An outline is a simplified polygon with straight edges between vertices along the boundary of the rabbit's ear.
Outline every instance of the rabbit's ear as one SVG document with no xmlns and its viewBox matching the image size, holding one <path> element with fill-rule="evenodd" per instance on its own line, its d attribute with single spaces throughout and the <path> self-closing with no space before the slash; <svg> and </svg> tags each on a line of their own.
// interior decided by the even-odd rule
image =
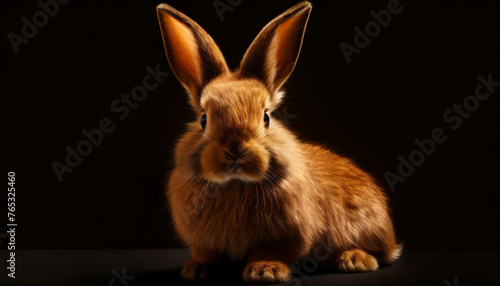
<svg viewBox="0 0 500 286">
<path fill-rule="evenodd" d="M 157 7 L 157 12 L 165 49 L 172 71 L 189 92 L 191 96 L 191 101 L 194 106 L 199 106 L 199 99 L 200 93 L 204 85 L 214 78 L 223 73 L 228 72 L 228 68 L 225 60 L 220 50 L 207 32 L 191 19 L 167 4 L 159 4 Z"/>
<path fill-rule="evenodd" d="M 240 66 L 240 72 L 243 76 L 256 77 L 265 83 L 271 93 L 278 91 L 281 86 L 286 80 L 294 69 L 301 47 L 306 26 L 312 7 L 311 3 L 304 1 L 292 7 L 277 17 L 265 26 L 257 36 L 246 52 Z"/>
</svg>

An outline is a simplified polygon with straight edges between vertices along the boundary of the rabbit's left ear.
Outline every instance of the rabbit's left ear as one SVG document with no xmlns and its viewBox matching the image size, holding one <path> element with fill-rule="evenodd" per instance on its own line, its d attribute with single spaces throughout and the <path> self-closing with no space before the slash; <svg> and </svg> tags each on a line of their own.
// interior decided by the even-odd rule
<svg viewBox="0 0 500 286">
<path fill-rule="evenodd" d="M 242 76 L 255 77 L 265 83 L 271 94 L 275 93 L 287 79 L 293 70 L 299 55 L 306 26 L 312 7 L 311 3 L 305 1 L 295 5 L 277 17 L 265 26 L 257 36 L 246 52 L 240 66 L 240 72 Z"/>
</svg>

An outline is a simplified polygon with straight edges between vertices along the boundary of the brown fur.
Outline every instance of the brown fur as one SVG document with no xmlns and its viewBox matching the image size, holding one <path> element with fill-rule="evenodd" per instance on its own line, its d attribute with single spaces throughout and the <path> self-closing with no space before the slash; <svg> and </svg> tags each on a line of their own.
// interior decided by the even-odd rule
<svg viewBox="0 0 500 286">
<path fill-rule="evenodd" d="M 378 263 L 391 263 L 397 258 L 401 247 L 396 242 L 385 195 L 368 174 L 358 168 L 348 159 L 338 156 L 322 146 L 302 142 L 280 122 L 271 116 L 271 112 L 278 106 L 283 95 L 280 88 L 292 71 L 298 56 L 311 6 L 309 2 L 301 2 L 273 20 L 262 30 L 247 51 L 238 70 L 230 72 L 220 51 L 207 33 L 188 17 L 166 4 L 158 5 L 158 14 L 166 51 L 173 71 L 189 92 L 192 105 L 199 118 L 206 113 L 207 121 L 204 131 L 198 121 L 188 124 L 188 129 L 176 145 L 175 166 L 168 183 L 167 194 L 176 230 L 181 238 L 191 249 L 193 260 L 187 263 L 181 274 L 186 279 L 204 279 L 207 267 L 225 257 L 235 260 L 246 260 L 243 278 L 247 282 L 263 281 L 272 282 L 287 281 L 290 276 L 290 265 L 311 253 L 322 243 L 331 249 L 330 264 L 346 271 L 372 271 L 378 269 Z M 264 112 L 271 118 L 268 126 L 264 120 Z"/>
</svg>

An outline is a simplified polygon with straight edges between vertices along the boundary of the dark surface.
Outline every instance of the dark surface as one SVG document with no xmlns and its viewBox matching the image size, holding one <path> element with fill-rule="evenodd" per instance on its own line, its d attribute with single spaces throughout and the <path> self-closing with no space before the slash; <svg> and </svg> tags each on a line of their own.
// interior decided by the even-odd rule
<svg viewBox="0 0 500 286">
<path fill-rule="evenodd" d="M 121 269 L 125 267 L 125 274 L 131 276 L 127 281 L 129 286 L 180 285 L 243 285 L 240 279 L 241 270 L 234 266 L 225 273 L 233 278 L 213 279 L 208 281 L 196 283 L 186 283 L 179 278 L 180 267 L 191 258 L 186 249 L 157 249 L 155 250 L 26 250 L 18 251 L 18 259 L 17 278 L 9 281 L 4 274 L 0 276 L 0 285 L 58 285 L 86 286 L 95 285 L 124 285 L 117 281 L 113 281 L 112 269 L 121 273 Z M 453 285 L 500 285 L 500 253 L 472 252 L 432 252 L 411 250 L 406 251 L 398 262 L 391 266 L 384 267 L 375 272 L 367 273 L 327 273 L 321 270 L 312 275 L 303 276 L 303 280 L 296 276 L 293 281 L 283 285 L 402 285 L 448 285 L 445 280 L 449 281 Z M 453 284 L 456 276 L 459 284 Z"/>
</svg>

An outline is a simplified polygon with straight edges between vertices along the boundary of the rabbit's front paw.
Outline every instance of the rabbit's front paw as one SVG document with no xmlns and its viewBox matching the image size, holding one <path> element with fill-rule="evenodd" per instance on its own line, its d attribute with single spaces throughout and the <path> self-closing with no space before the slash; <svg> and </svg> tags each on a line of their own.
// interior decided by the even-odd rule
<svg viewBox="0 0 500 286">
<path fill-rule="evenodd" d="M 192 281 L 199 280 L 203 280 L 207 278 L 207 276 L 208 268 L 210 264 L 206 262 L 195 260 L 191 260 L 185 264 L 181 272 L 181 275 L 183 279 Z"/>
<path fill-rule="evenodd" d="M 245 282 L 287 282 L 290 278 L 291 272 L 290 267 L 282 262 L 278 261 L 258 261 L 247 264 L 244 270 L 243 274 L 243 278 Z"/>
</svg>

